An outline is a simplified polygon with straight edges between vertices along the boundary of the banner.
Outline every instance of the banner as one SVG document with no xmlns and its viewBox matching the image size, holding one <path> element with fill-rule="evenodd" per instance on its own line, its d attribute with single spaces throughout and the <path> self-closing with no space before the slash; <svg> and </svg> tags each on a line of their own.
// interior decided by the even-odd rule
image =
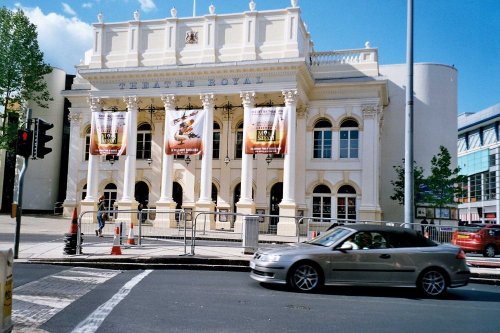
<svg viewBox="0 0 500 333">
<path fill-rule="evenodd" d="M 245 154 L 284 154 L 286 151 L 287 127 L 287 116 L 286 107 L 259 107 L 251 109 L 250 123 L 245 125 L 246 127 L 245 150 Z"/>
<path fill-rule="evenodd" d="M 167 122 L 166 135 L 167 137 L 165 151 L 167 155 L 193 155 L 203 153 L 203 146 L 202 141 L 205 119 L 205 112 L 202 110 L 177 110 L 166 112 Z"/>
<path fill-rule="evenodd" d="M 90 155 L 126 155 L 126 112 L 93 112 L 92 117 L 90 143 Z"/>
</svg>

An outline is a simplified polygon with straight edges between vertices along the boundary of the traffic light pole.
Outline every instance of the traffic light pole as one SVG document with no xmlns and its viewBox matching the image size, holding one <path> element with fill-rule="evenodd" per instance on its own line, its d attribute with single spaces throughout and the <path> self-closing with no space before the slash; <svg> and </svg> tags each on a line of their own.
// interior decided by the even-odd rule
<svg viewBox="0 0 500 333">
<path fill-rule="evenodd" d="M 28 167 L 28 163 L 29 157 L 23 157 L 23 166 L 19 175 L 18 181 L 18 185 L 17 198 L 15 198 L 15 202 L 17 202 L 16 211 L 16 225 L 14 245 L 14 259 L 18 259 L 20 236 L 21 223 L 22 211 L 23 186 L 24 182 L 24 176 L 26 171 Z M 31 109 L 27 109 L 27 115 L 26 128 L 29 130 L 31 119 Z"/>
</svg>

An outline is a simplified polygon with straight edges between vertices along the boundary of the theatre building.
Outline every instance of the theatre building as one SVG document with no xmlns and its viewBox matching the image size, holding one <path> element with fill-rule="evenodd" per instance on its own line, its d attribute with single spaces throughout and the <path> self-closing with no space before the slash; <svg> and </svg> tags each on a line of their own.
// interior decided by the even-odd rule
<svg viewBox="0 0 500 333">
<path fill-rule="evenodd" d="M 83 212 L 95 210 L 98 197 L 104 193 L 108 207 L 123 210 L 136 210 L 139 204 L 159 211 L 148 222 L 176 227 L 176 214 L 162 213 L 182 209 L 192 212 L 232 212 L 280 216 L 266 219 L 261 228 L 283 235 L 295 235 L 295 216 L 361 220 L 402 220 L 402 208 L 388 198 L 392 193 L 393 166 L 401 163 L 404 156 L 404 127 L 406 71 L 404 65 L 378 66 L 379 52 L 367 43 L 359 49 L 317 52 L 294 0 L 289 8 L 259 12 L 252 1 L 247 12 L 218 15 L 212 5 L 205 15 L 179 18 L 174 7 L 167 18 L 143 21 L 137 11 L 125 22 L 107 22 L 101 14 L 94 26 L 94 42 L 77 68 L 78 72 L 71 89 L 62 93 L 71 103 L 69 119 L 71 124 L 68 181 L 64 206 L 66 216 L 76 207 Z M 415 160 L 428 162 L 443 144 L 456 157 L 456 70 L 449 66 L 430 64 L 415 64 Z M 238 229 L 238 219 L 210 215 L 210 229 Z M 119 213 L 119 220 L 135 220 L 136 213 Z"/>
</svg>

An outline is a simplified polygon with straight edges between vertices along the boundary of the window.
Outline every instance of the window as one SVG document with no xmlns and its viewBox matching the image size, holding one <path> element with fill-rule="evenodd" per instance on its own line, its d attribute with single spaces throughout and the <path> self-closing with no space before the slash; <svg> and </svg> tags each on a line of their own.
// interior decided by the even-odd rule
<svg viewBox="0 0 500 333">
<path fill-rule="evenodd" d="M 344 185 L 338 190 L 337 205 L 337 219 L 343 219 L 356 220 L 356 192 L 353 187 L 348 185 Z"/>
<path fill-rule="evenodd" d="M 117 187 L 114 183 L 109 183 L 105 186 L 104 190 L 105 202 L 105 209 L 109 210 L 113 210 L 114 208 L 114 204 L 117 198 Z M 110 213 L 109 216 L 114 216 L 114 213 Z"/>
<path fill-rule="evenodd" d="M 314 188 L 313 195 L 313 217 L 320 219 L 331 219 L 331 192 L 329 188 L 325 185 L 319 185 Z M 327 220 L 323 222 L 328 222 Z"/>
<path fill-rule="evenodd" d="M 468 141 L 468 148 L 471 149 L 477 148 L 480 147 L 481 143 L 480 132 L 481 131 L 477 130 L 470 133 L 469 132 Z"/>
<path fill-rule="evenodd" d="M 481 201 L 481 173 L 479 173 L 470 176 L 470 201 L 472 202 Z"/>
<path fill-rule="evenodd" d="M 359 148 L 359 136 L 358 123 L 354 120 L 348 119 L 341 122 L 340 139 L 340 158 L 358 158 Z"/>
<path fill-rule="evenodd" d="M 493 172 L 486 172 L 484 178 L 484 193 L 485 197 L 484 200 L 492 200 L 496 199 L 496 178 L 494 170 Z"/>
<path fill-rule="evenodd" d="M 243 150 L 243 123 L 240 123 L 237 129 L 236 134 L 236 141 L 235 154 L 235 158 L 242 158 Z"/>
<path fill-rule="evenodd" d="M 314 144 L 313 151 L 313 158 L 324 158 L 324 159 L 332 157 L 332 129 L 331 131 L 332 124 L 327 120 L 319 120 L 315 125 L 313 133 L 314 138 L 313 139 Z"/>
<path fill-rule="evenodd" d="M 84 158 L 86 162 L 87 161 L 89 160 L 90 150 L 90 140 L 91 136 L 90 135 L 91 131 L 91 127 L 90 126 L 86 129 L 85 142 L 85 154 Z"/>
<path fill-rule="evenodd" d="M 221 136 L 220 126 L 218 123 L 214 122 L 213 127 L 213 159 L 219 159 L 220 157 L 220 146 L 221 140 L 220 142 Z"/>
<path fill-rule="evenodd" d="M 151 146 L 152 130 L 150 124 L 145 123 L 138 126 L 137 139 L 137 143 L 136 158 L 144 160 L 151 158 Z"/>
</svg>

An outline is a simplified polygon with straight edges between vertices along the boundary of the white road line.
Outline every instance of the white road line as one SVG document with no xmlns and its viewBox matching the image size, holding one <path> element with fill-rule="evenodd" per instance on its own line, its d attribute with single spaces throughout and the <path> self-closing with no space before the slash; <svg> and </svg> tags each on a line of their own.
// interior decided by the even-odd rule
<svg viewBox="0 0 500 333">
<path fill-rule="evenodd" d="M 84 320 L 78 324 L 72 332 L 73 333 L 91 333 L 96 332 L 106 318 L 112 311 L 116 305 L 117 305 L 128 295 L 132 288 L 140 282 L 144 278 L 152 272 L 152 270 L 147 270 L 142 273 L 136 276 L 129 281 L 114 295 L 106 302 L 100 306 Z"/>
</svg>

